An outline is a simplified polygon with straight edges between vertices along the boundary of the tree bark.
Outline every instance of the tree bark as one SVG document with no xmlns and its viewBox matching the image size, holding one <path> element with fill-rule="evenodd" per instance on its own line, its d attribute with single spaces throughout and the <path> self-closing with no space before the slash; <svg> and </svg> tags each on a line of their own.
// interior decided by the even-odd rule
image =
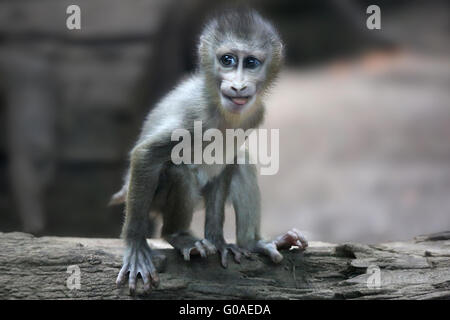
<svg viewBox="0 0 450 320">
<path fill-rule="evenodd" d="M 184 261 L 181 255 L 161 240 L 148 240 L 159 256 L 154 259 L 161 277 L 161 285 L 148 296 L 142 295 L 142 287 L 139 280 L 137 296 L 129 296 L 127 285 L 117 289 L 114 281 L 120 268 L 123 245 L 121 239 L 100 239 L 53 237 L 36 237 L 23 233 L 0 233 L 0 299 L 194 299 L 450 299 L 450 231 L 415 238 L 411 241 L 386 243 L 375 245 L 368 245 L 352 243 L 338 244 L 312 242 L 304 253 L 294 249 L 284 252 L 284 258 L 281 264 L 275 265 L 265 257 L 256 255 L 237 264 L 230 261 L 227 270 L 220 267 L 217 255 L 206 259 L 194 258 L 189 262 Z M 77 266 L 79 270 L 79 289 L 73 287 Z"/>
</svg>

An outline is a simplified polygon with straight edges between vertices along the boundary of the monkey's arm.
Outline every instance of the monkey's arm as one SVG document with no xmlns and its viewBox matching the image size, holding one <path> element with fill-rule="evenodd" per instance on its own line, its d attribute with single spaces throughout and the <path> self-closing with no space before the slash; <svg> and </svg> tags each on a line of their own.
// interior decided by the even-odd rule
<svg viewBox="0 0 450 320">
<path fill-rule="evenodd" d="M 236 165 L 232 177 L 230 193 L 236 216 L 236 227 L 237 243 L 239 247 L 246 248 L 251 251 L 267 255 L 275 262 L 280 262 L 283 258 L 278 249 L 290 248 L 292 246 L 297 246 L 301 249 L 307 248 L 308 244 L 305 237 L 297 230 L 293 229 L 271 241 L 261 240 L 260 231 L 261 201 L 260 192 L 257 179 L 256 166 L 249 164 Z"/>
<path fill-rule="evenodd" d="M 220 254 L 221 263 L 223 267 L 227 268 L 227 255 L 230 250 L 233 254 L 235 261 L 239 263 L 242 254 L 248 256 L 249 252 L 240 248 L 236 245 L 232 244 L 227 244 L 224 238 L 223 231 L 225 202 L 226 202 L 229 192 L 231 176 L 234 169 L 232 165 L 230 165 L 217 177 L 215 179 L 208 183 L 203 192 L 205 201 L 205 239 L 213 243 Z"/>
<path fill-rule="evenodd" d="M 143 143 L 134 148 L 131 154 L 130 171 L 130 183 L 126 201 L 126 216 L 124 225 L 122 231 L 122 236 L 125 240 L 126 248 L 123 260 L 123 266 L 117 278 L 117 284 L 121 284 L 126 280 L 125 277 L 129 271 L 129 286 L 131 294 L 135 291 L 137 274 L 141 274 L 144 284 L 144 290 L 149 291 L 152 283 L 154 286 L 158 286 L 159 279 L 152 261 L 152 252 L 146 241 L 146 233 L 148 228 L 150 207 L 158 182 L 160 171 L 164 162 L 163 156 L 151 142 Z"/>
</svg>

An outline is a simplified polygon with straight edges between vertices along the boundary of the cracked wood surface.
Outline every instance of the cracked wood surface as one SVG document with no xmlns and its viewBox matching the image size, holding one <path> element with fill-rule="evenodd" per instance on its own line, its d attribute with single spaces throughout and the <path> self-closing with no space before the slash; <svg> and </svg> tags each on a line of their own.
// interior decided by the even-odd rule
<svg viewBox="0 0 450 320">
<path fill-rule="evenodd" d="M 411 241 L 385 243 L 376 245 L 367 245 L 351 243 L 339 244 L 312 242 L 304 253 L 294 249 L 283 253 L 285 258 L 280 265 L 273 264 L 265 257 L 255 255 L 249 260 L 244 259 L 240 265 L 230 261 L 228 269 L 221 268 L 216 255 L 207 259 L 193 258 L 191 262 L 185 262 L 180 255 L 162 240 L 149 240 L 150 245 L 161 255 L 154 259 L 161 277 L 161 285 L 148 296 L 141 295 L 142 287 L 139 282 L 137 297 L 129 297 L 127 287 L 116 288 L 115 279 L 121 266 L 122 241 L 118 239 L 104 239 L 49 237 L 36 237 L 23 233 L 0 233 L 0 299 L 214 299 L 450 299 L 450 231 L 418 237 Z M 71 274 L 66 270 L 72 264 L 80 267 L 80 289 L 68 289 L 66 283 Z M 378 288 L 366 285 L 371 275 L 366 271 L 374 266 L 380 268 Z"/>
</svg>

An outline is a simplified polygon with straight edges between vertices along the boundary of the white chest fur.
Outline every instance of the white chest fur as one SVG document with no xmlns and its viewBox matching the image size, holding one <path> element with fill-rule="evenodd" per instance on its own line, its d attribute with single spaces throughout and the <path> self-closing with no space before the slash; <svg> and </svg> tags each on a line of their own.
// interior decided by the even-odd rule
<svg viewBox="0 0 450 320">
<path fill-rule="evenodd" d="M 215 177 L 219 175 L 225 168 L 226 164 L 201 164 L 197 165 L 190 165 L 190 166 L 195 172 L 200 189 L 201 188 L 202 188 L 211 180 Z"/>
<path fill-rule="evenodd" d="M 246 155 L 245 148 L 244 139 L 237 147 L 237 155 L 235 151 L 234 153 L 235 148 L 233 144 L 231 144 L 231 148 L 223 148 L 223 153 L 213 162 L 209 161 L 210 164 L 205 163 L 197 164 L 190 164 L 188 165 L 195 173 L 199 187 L 202 188 L 210 181 L 217 176 L 220 175 L 225 168 L 227 163 L 229 164 L 237 162 L 238 163 L 243 163 L 237 160 L 244 160 Z"/>
</svg>

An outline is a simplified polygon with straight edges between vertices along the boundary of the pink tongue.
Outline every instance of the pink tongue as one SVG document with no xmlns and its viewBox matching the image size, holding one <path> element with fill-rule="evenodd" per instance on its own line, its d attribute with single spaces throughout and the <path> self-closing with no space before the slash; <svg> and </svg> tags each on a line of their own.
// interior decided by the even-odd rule
<svg viewBox="0 0 450 320">
<path fill-rule="evenodd" d="M 235 104 L 240 105 L 244 105 L 247 101 L 249 99 L 245 98 L 232 98 L 232 100 Z"/>
</svg>

